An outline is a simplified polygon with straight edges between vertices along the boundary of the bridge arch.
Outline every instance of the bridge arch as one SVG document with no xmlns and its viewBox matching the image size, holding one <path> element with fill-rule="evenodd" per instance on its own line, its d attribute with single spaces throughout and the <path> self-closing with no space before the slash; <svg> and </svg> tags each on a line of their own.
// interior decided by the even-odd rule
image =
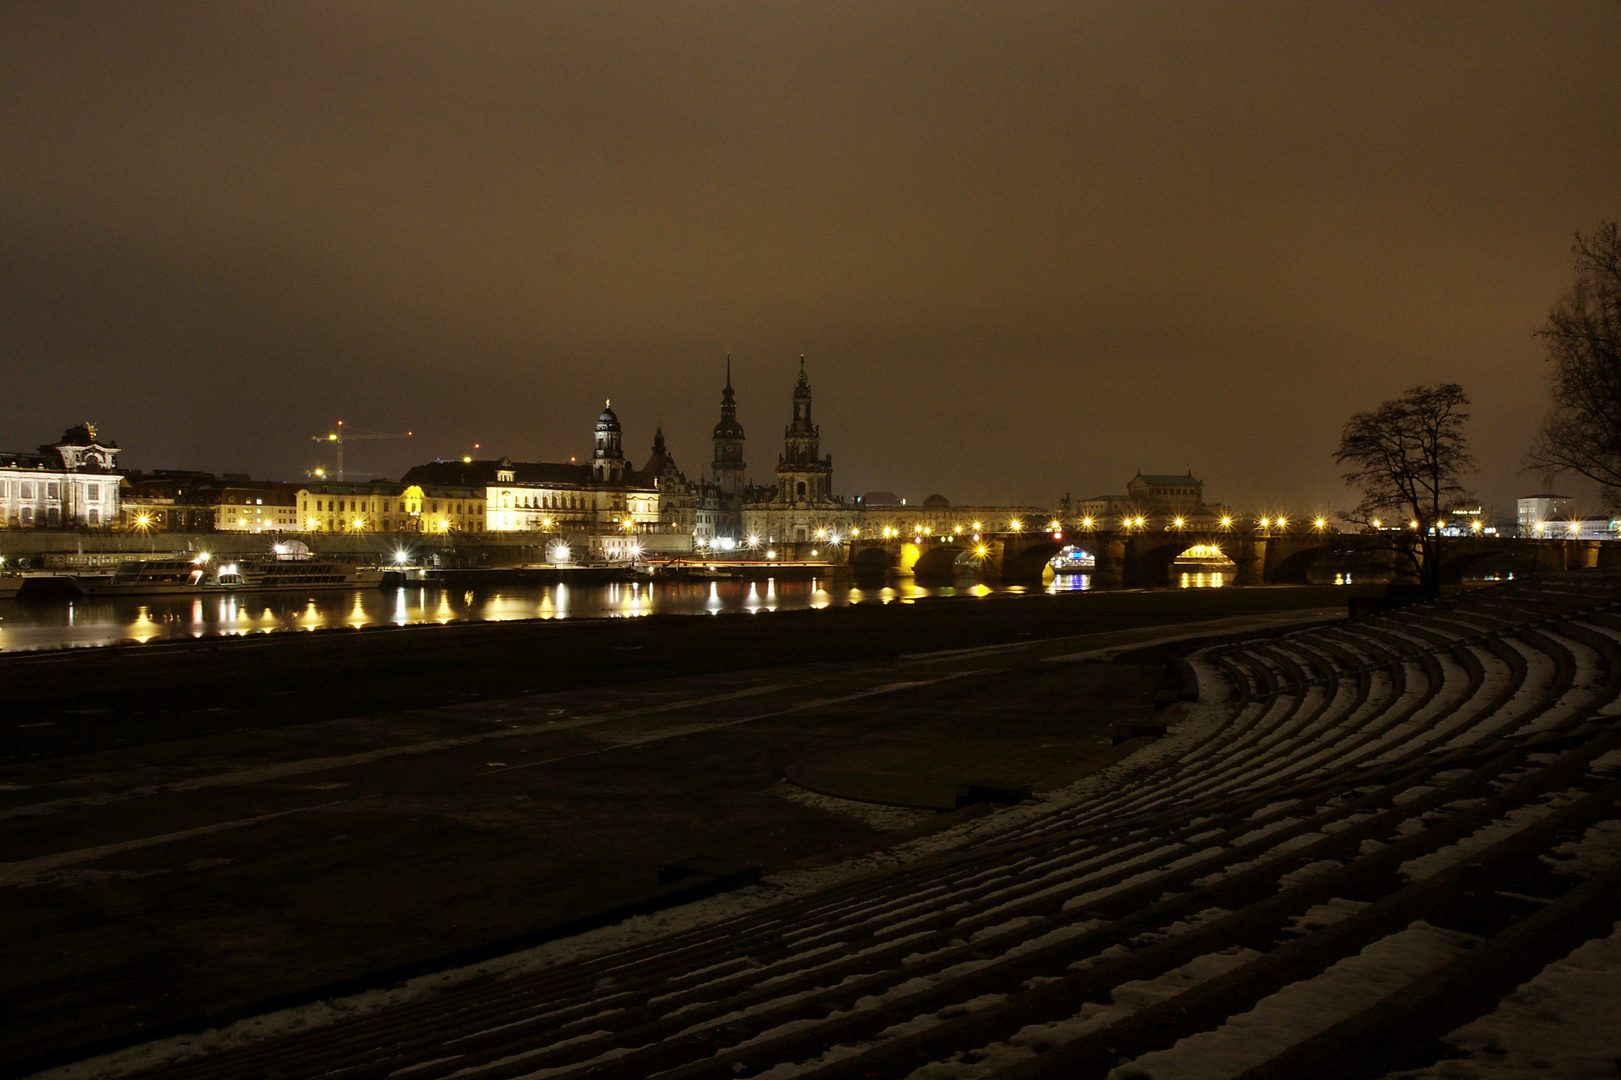
<svg viewBox="0 0 1621 1080">
<path fill-rule="evenodd" d="M 1213 562 L 1219 557 L 1223 562 L 1218 571 L 1225 574 L 1236 574 L 1237 569 L 1230 550 L 1231 543 L 1224 538 L 1211 535 L 1180 533 L 1159 537 L 1135 537 L 1123 574 L 1123 583 L 1126 587 L 1147 588 L 1163 588 L 1177 583 L 1173 578 L 1173 568 L 1177 561 L 1191 552 L 1205 556 Z"/>
<path fill-rule="evenodd" d="M 1002 544 L 1001 579 L 1006 584 L 1040 584 L 1051 560 L 1066 546 L 1062 540 L 1045 538 L 1016 542 L 1008 540 Z"/>
<path fill-rule="evenodd" d="M 899 563 L 899 552 L 884 546 L 878 545 L 859 547 L 850 554 L 850 564 L 852 572 L 855 576 L 863 578 L 881 578 L 895 571 Z"/>
<path fill-rule="evenodd" d="M 962 557 L 968 550 L 964 545 L 957 543 L 944 543 L 929 546 L 921 551 L 913 568 L 915 580 L 920 584 L 952 584 L 962 568 Z"/>
</svg>

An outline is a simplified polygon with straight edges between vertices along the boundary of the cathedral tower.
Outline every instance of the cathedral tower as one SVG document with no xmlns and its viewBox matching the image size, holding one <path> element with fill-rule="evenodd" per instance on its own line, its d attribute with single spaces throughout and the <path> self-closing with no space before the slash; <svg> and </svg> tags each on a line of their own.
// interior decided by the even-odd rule
<svg viewBox="0 0 1621 1080">
<path fill-rule="evenodd" d="M 727 360 L 727 375 L 721 406 L 721 417 L 714 429 L 714 459 L 711 466 L 716 483 L 724 500 L 736 500 L 742 497 L 744 486 L 744 432 L 736 417 L 736 406 L 730 376 L 730 356 Z"/>
<path fill-rule="evenodd" d="M 778 482 L 777 501 L 784 503 L 825 502 L 831 500 L 831 456 L 819 457 L 819 428 L 812 421 L 812 399 L 802 355 L 800 362 L 800 370 L 793 396 L 793 417 L 785 432 L 784 451 L 777 466 Z"/>
</svg>

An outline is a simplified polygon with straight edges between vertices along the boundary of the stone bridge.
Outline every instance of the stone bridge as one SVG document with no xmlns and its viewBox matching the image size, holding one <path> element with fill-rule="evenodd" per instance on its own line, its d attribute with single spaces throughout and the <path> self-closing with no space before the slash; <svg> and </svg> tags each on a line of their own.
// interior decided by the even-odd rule
<svg viewBox="0 0 1621 1080">
<path fill-rule="evenodd" d="M 1315 565 L 1336 558 L 1389 569 L 1400 580 L 1413 580 L 1410 563 L 1396 554 L 1401 534 L 1345 533 L 1307 528 L 1296 532 L 1240 527 L 1206 530 L 1148 527 L 1143 528 L 984 533 L 977 537 L 957 536 L 852 539 L 846 558 L 857 576 L 914 575 L 920 584 L 948 584 L 968 572 L 983 582 L 1038 585 L 1051 558 L 1071 545 L 1096 557 L 1093 588 L 1157 588 L 1172 584 L 1172 566 L 1189 548 L 1216 549 L 1233 563 L 1235 585 L 1306 584 Z M 1593 541 L 1495 537 L 1449 537 L 1443 549 L 1442 581 L 1456 584 L 1475 564 L 1499 556 L 1513 556 L 1509 567 L 1519 573 L 1573 569 L 1621 563 L 1621 546 Z"/>
</svg>

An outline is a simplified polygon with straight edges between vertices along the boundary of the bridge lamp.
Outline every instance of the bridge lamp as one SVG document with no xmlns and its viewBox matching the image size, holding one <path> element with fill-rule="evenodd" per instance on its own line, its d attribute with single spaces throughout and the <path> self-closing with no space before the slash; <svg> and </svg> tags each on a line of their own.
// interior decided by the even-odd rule
<svg viewBox="0 0 1621 1080">
<path fill-rule="evenodd" d="M 826 529 L 817 529 L 816 534 L 817 539 L 825 539 L 826 533 Z"/>
<path fill-rule="evenodd" d="M 1474 532 L 1478 534 L 1483 530 L 1483 522 L 1477 519 L 1471 523 L 1471 527 Z"/>
<path fill-rule="evenodd" d="M 1416 519 L 1409 522 L 1409 527 L 1416 530 L 1419 528 L 1419 523 Z"/>
<path fill-rule="evenodd" d="M 972 529 L 976 534 L 982 532 L 982 523 L 976 520 L 972 525 Z"/>
<path fill-rule="evenodd" d="M 1173 527 L 1179 531 L 1185 527 L 1185 518 L 1178 516 L 1173 519 Z"/>
<path fill-rule="evenodd" d="M 977 555 L 984 558 L 988 553 L 988 548 L 984 545 L 979 545 L 975 550 Z"/>
<path fill-rule="evenodd" d="M 836 532 L 831 534 L 828 538 L 829 544 L 836 545 L 840 543 L 840 538 Z"/>
<path fill-rule="evenodd" d="M 1313 529 L 1320 532 L 1327 528 L 1327 522 L 1324 517 L 1318 516 L 1313 523 Z"/>
<path fill-rule="evenodd" d="M 1135 525 L 1139 528 L 1145 527 L 1146 520 L 1144 516 L 1140 515 L 1135 518 Z"/>
<path fill-rule="evenodd" d="M 1089 516 L 1082 518 L 1082 525 L 1084 529 L 1091 530 L 1094 526 L 1093 518 Z"/>
<path fill-rule="evenodd" d="M 1372 519 L 1371 524 L 1373 528 L 1377 529 L 1381 528 L 1382 522 L 1378 519 Z"/>
<path fill-rule="evenodd" d="M 849 534 L 853 537 L 859 536 L 860 532 L 859 527 L 852 527 Z"/>
<path fill-rule="evenodd" d="M 745 539 L 747 546 L 751 548 L 758 548 L 761 539 L 756 535 L 751 535 Z"/>
<path fill-rule="evenodd" d="M 1232 528 L 1232 520 L 1231 516 L 1223 516 L 1220 520 L 1221 527 L 1226 528 Z"/>
<path fill-rule="evenodd" d="M 1286 517 L 1280 515 L 1275 520 L 1275 524 L 1278 529 L 1283 529 L 1287 526 L 1288 522 Z"/>
<path fill-rule="evenodd" d="M 1021 521 L 1017 519 L 1014 519 L 1009 522 L 1009 529 L 1014 532 L 1018 532 L 1022 530 L 1022 525 Z"/>
</svg>

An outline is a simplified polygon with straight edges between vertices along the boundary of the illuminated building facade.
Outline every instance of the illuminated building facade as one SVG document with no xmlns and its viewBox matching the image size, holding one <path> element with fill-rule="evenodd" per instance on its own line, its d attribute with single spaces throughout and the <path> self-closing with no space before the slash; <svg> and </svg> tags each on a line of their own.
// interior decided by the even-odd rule
<svg viewBox="0 0 1621 1080">
<path fill-rule="evenodd" d="M 591 464 L 516 462 L 509 458 L 430 462 L 413 468 L 403 477 L 406 483 L 447 485 L 462 489 L 478 489 L 483 496 L 484 528 L 489 531 L 551 534 L 562 537 L 624 536 L 680 537 L 680 541 L 642 539 L 633 545 L 637 551 L 683 549 L 690 546 L 691 530 L 684 522 L 666 521 L 662 515 L 660 478 L 628 467 L 623 456 L 621 424 L 609 404 L 605 406 L 595 423 Z M 653 465 L 657 464 L 672 497 L 678 500 L 685 481 L 670 459 L 660 433 L 655 439 Z"/>
<path fill-rule="evenodd" d="M 1519 498 L 1517 502 L 1519 535 L 1523 537 L 1560 536 L 1569 530 L 1561 526 L 1575 517 L 1575 501 L 1571 497 L 1552 493 L 1541 493 Z"/>
<path fill-rule="evenodd" d="M 407 482 L 378 481 L 361 483 L 324 482 L 301 487 L 297 494 L 300 531 L 337 533 L 350 532 L 468 533 L 485 531 L 485 492 L 480 488 L 451 485 L 424 485 Z"/>
<path fill-rule="evenodd" d="M 1143 474 L 1139 472 L 1127 483 L 1125 496 L 1102 495 L 1076 503 L 1071 520 L 1093 521 L 1099 524 L 1139 516 L 1147 518 L 1180 518 L 1190 527 L 1213 527 L 1231 512 L 1224 506 L 1206 504 L 1203 499 L 1203 483 L 1191 474 Z"/>
<path fill-rule="evenodd" d="M 215 526 L 218 530 L 256 533 L 292 532 L 301 530 L 296 485 L 269 481 L 227 482 L 218 492 L 218 501 L 215 511 Z"/>
<path fill-rule="evenodd" d="M 121 474 L 116 471 L 117 443 L 102 442 L 94 424 L 86 423 L 67 430 L 57 444 L 40 446 L 37 453 L 0 453 L 0 527 L 23 528 L 108 527 L 119 519 Z"/>
</svg>

